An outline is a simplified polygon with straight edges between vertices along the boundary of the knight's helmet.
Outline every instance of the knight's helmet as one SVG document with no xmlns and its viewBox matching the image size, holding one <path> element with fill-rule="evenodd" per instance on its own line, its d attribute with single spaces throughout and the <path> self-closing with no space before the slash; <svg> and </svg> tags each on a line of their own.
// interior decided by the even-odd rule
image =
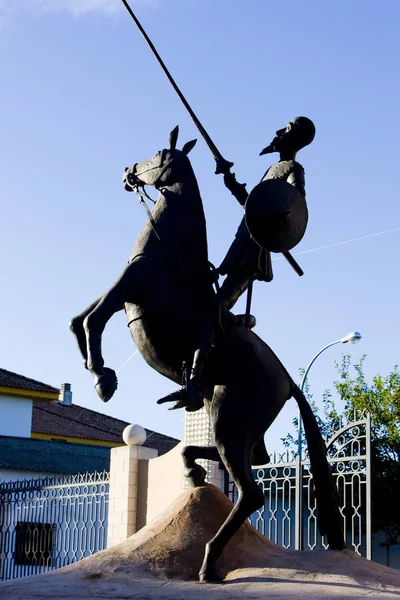
<svg viewBox="0 0 400 600">
<path fill-rule="evenodd" d="M 312 120 L 308 118 L 303 116 L 299 116 L 292 121 L 296 126 L 293 131 L 298 144 L 297 151 L 304 147 L 310 144 L 314 140 L 316 129 L 315 131 L 315 126 Z"/>
</svg>

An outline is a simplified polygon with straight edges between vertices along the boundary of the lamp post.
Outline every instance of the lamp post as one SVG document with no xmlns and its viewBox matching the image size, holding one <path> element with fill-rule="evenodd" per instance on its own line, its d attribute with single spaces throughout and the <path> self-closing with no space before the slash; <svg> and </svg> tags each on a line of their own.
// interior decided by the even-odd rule
<svg viewBox="0 0 400 600">
<path fill-rule="evenodd" d="M 296 516 L 295 539 L 295 550 L 302 550 L 302 523 L 303 519 L 302 510 L 303 510 L 302 503 L 302 421 L 300 412 L 299 410 L 298 421 L 298 452 L 296 474 L 296 500 L 295 504 Z M 317 352 L 308 365 L 303 375 L 300 388 L 303 393 L 306 382 L 308 374 L 312 366 L 318 357 L 326 350 L 332 346 L 341 343 L 355 343 L 361 340 L 362 336 L 359 332 L 351 332 L 345 336 L 324 346 L 321 350 Z"/>
</svg>

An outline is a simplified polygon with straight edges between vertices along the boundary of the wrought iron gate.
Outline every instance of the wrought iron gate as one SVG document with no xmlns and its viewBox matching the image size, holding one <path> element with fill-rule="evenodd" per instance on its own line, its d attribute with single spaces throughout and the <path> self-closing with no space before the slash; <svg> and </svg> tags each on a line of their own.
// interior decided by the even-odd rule
<svg viewBox="0 0 400 600">
<path fill-rule="evenodd" d="M 316 505 L 312 481 L 312 475 L 308 455 L 300 457 L 293 453 L 286 452 L 279 455 L 273 454 L 272 463 L 252 470 L 255 480 L 264 492 L 265 504 L 249 518 L 253 526 L 277 544 L 292 549 L 310 550 L 327 548 L 327 541 L 318 533 L 317 524 Z M 327 454 L 340 497 L 340 510 L 342 514 L 347 547 L 365 558 L 371 559 L 371 522 L 370 457 L 370 415 L 354 415 L 352 420 L 340 423 L 327 442 Z M 236 501 L 236 491 L 232 482 L 228 482 L 226 492 L 232 501 Z"/>
<path fill-rule="evenodd" d="M 59 478 L 33 479 L 0 483 L 0 580 L 6 580 L 51 570 L 70 564 L 105 548 L 107 540 L 107 529 L 109 472 L 89 473 Z"/>
</svg>

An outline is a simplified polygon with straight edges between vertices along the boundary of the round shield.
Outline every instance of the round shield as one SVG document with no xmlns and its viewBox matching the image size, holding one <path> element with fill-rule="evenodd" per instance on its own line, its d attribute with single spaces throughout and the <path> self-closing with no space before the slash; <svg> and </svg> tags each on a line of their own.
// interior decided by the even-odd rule
<svg viewBox="0 0 400 600">
<path fill-rule="evenodd" d="M 304 235 L 308 220 L 308 212 L 305 197 L 292 185 L 281 179 L 269 179 L 261 182 L 249 194 L 245 207 L 245 217 L 248 230 L 251 236 L 259 246 L 272 252 L 282 252 L 289 251 L 298 244 Z"/>
</svg>

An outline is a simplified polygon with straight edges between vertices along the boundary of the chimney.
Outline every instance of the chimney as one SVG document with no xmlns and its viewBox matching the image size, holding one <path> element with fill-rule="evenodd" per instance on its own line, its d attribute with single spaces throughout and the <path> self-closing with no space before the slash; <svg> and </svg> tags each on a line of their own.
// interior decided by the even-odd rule
<svg viewBox="0 0 400 600">
<path fill-rule="evenodd" d="M 71 406 L 72 404 L 72 397 L 71 384 L 69 383 L 62 383 L 61 388 L 59 396 L 59 403 L 65 406 Z"/>
</svg>

